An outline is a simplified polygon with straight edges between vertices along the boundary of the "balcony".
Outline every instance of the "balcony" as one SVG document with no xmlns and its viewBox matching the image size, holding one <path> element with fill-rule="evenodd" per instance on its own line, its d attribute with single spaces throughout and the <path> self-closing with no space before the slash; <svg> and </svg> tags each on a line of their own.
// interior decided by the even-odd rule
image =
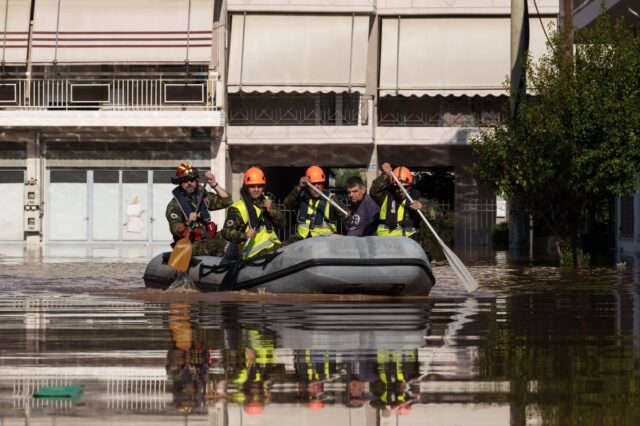
<svg viewBox="0 0 640 426">
<path fill-rule="evenodd" d="M 167 79 L 105 78 L 82 78 L 44 79 L 5 79 L 0 82 L 0 120 L 4 127 L 218 127 L 224 125 L 224 117 L 215 99 L 220 82 L 216 79 L 194 78 Z"/>
<path fill-rule="evenodd" d="M 228 0 L 228 11 L 233 12 L 310 12 L 339 13 L 351 12 L 370 13 L 374 13 L 374 0 Z"/>
<path fill-rule="evenodd" d="M 373 100 L 356 94 L 290 94 L 285 95 L 270 95 L 229 96 L 229 125 L 227 131 L 229 145 L 246 145 L 351 144 L 372 144 L 374 131 L 370 118 L 373 111 Z"/>
<path fill-rule="evenodd" d="M 471 0 L 461 1 L 437 0 L 378 0 L 377 5 L 377 11 L 379 15 L 485 15 L 489 14 L 504 15 L 509 15 L 511 7 L 511 0 Z M 559 9 L 559 4 L 557 0 L 537 0 L 537 9 L 541 15 L 549 15 L 557 14 Z M 537 15 L 536 6 L 532 0 L 529 0 L 529 11 L 530 15 Z"/>
</svg>

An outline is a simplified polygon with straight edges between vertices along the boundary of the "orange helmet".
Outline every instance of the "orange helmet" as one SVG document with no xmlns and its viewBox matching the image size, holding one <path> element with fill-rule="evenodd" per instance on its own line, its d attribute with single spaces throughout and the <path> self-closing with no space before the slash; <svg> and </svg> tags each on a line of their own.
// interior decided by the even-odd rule
<svg viewBox="0 0 640 426">
<path fill-rule="evenodd" d="M 325 407 L 325 403 L 321 400 L 316 400 L 318 399 L 308 402 L 307 407 L 308 408 L 312 410 L 316 410 L 321 409 Z"/>
<path fill-rule="evenodd" d="M 413 180 L 413 177 L 410 170 L 406 167 L 397 167 L 393 170 L 393 174 L 405 187 L 411 184 Z M 390 178 L 391 182 L 394 186 L 396 183 L 392 176 Z"/>
<path fill-rule="evenodd" d="M 189 179 L 196 179 L 199 177 L 198 170 L 190 165 L 189 163 L 183 162 L 176 170 L 175 177 L 172 178 L 172 183 L 177 184 L 185 181 Z"/>
<path fill-rule="evenodd" d="M 247 414 L 252 415 L 260 415 L 263 413 L 264 409 L 264 404 L 260 402 L 256 401 L 251 401 L 244 406 L 244 410 Z"/>
<path fill-rule="evenodd" d="M 399 405 L 395 410 L 398 416 L 399 415 L 404 415 L 408 414 L 411 410 L 411 408 L 412 408 L 410 404 L 404 403 L 406 404 Z"/>
<path fill-rule="evenodd" d="M 260 168 L 256 167 L 251 167 L 245 171 L 243 181 L 243 185 L 247 186 L 250 185 L 266 185 L 266 179 L 264 173 Z"/>
<path fill-rule="evenodd" d="M 315 166 L 310 166 L 306 171 L 305 175 L 309 180 L 312 183 L 322 183 L 326 182 L 326 178 L 323 170 L 318 166 L 313 165 Z"/>
</svg>

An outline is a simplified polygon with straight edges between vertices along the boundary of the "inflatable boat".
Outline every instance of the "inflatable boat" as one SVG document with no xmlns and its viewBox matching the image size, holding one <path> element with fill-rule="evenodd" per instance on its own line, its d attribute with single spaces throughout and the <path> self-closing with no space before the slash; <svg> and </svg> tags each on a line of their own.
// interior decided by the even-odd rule
<svg viewBox="0 0 640 426">
<path fill-rule="evenodd" d="M 207 292 L 234 290 L 243 290 L 257 292 L 298 294 L 357 294 L 380 295 L 428 295 L 435 281 L 429 260 L 420 245 L 409 238 L 393 237 L 362 237 L 328 236 L 311 238 L 294 243 L 266 256 L 254 258 L 248 261 L 228 262 L 219 257 L 207 256 L 196 256 L 192 258 L 188 273 L 190 278 L 199 290 Z M 167 265 L 168 253 L 163 253 L 153 258 L 147 266 L 144 276 L 145 287 L 167 289 L 177 277 L 178 272 Z"/>
</svg>

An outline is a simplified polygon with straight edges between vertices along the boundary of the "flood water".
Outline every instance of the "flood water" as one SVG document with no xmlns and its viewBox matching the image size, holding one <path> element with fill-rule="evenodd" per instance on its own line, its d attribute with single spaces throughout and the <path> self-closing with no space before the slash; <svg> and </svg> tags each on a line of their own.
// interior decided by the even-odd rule
<svg viewBox="0 0 640 426">
<path fill-rule="evenodd" d="M 429 298 L 332 297 L 286 297 L 270 295 L 173 293 L 145 289 L 142 279 L 146 259 L 128 259 L 47 257 L 36 259 L 3 255 L 0 248 L 0 425 L 306 425 L 636 425 L 640 414 L 640 281 L 637 261 L 573 272 L 554 267 L 553 262 L 535 263 L 500 252 L 481 257 L 463 258 L 481 287 L 470 296 L 456 282 L 447 264 L 434 267 L 437 284 Z M 69 398 L 33 398 L 35 390 L 56 385 L 63 390 L 80 384 L 83 393 Z"/>
</svg>

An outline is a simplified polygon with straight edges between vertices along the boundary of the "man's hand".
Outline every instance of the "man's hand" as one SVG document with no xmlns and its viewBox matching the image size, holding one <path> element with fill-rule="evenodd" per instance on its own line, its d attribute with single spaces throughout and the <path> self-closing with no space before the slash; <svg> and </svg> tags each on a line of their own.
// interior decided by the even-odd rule
<svg viewBox="0 0 640 426">
<path fill-rule="evenodd" d="M 414 200 L 409 206 L 411 209 L 416 210 L 421 210 L 423 206 L 418 200 Z"/>
<path fill-rule="evenodd" d="M 269 199 L 265 199 L 262 204 L 263 207 L 269 214 L 273 212 L 273 200 Z"/>
<path fill-rule="evenodd" d="M 191 212 L 189 215 L 187 222 L 188 224 L 192 224 L 190 223 L 197 221 L 198 217 L 198 216 L 197 212 Z"/>
<path fill-rule="evenodd" d="M 252 229 L 250 229 L 250 230 L 246 232 L 246 237 L 247 241 L 251 239 L 256 235 L 257 231 L 258 230 Z"/>
<path fill-rule="evenodd" d="M 304 176 L 300 178 L 298 186 L 298 189 L 301 190 L 305 189 L 307 186 L 307 182 L 309 182 L 309 179 L 305 176 Z"/>
<path fill-rule="evenodd" d="M 206 171 L 204 174 L 205 179 L 206 179 L 209 184 L 212 189 L 216 184 L 217 183 L 215 175 L 209 171 Z"/>
<path fill-rule="evenodd" d="M 387 175 L 391 172 L 392 168 L 390 164 L 387 162 L 386 162 L 381 165 L 381 169 L 385 175 Z"/>
</svg>

